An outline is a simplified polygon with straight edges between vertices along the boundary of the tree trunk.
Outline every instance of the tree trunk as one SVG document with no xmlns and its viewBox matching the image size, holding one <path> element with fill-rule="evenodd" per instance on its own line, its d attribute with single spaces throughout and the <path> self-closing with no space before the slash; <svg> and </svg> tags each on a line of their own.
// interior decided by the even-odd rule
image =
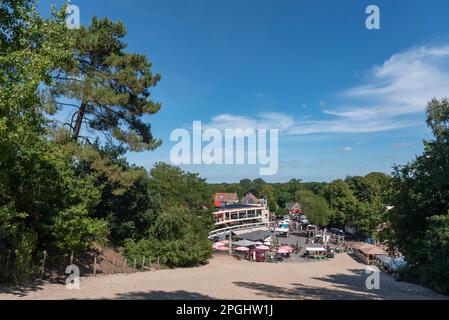
<svg viewBox="0 0 449 320">
<path fill-rule="evenodd" d="M 73 137 L 73 141 L 78 142 L 78 140 L 82 124 L 83 120 L 87 107 L 87 102 L 85 101 L 83 101 L 80 107 L 77 117 L 74 130 Z"/>
</svg>

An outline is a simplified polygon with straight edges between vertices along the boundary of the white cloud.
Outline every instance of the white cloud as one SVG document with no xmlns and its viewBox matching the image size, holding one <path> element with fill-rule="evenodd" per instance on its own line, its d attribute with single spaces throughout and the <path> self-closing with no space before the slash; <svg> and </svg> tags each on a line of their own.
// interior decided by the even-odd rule
<svg viewBox="0 0 449 320">
<path fill-rule="evenodd" d="M 393 55 L 380 66 L 375 66 L 369 71 L 364 83 L 345 90 L 337 95 L 339 102 L 333 103 L 336 107 L 323 110 L 323 115 L 326 119 L 315 120 L 307 118 L 296 118 L 290 115 L 282 113 L 262 113 L 253 117 L 224 114 L 214 117 L 210 126 L 217 128 L 277 128 L 282 134 L 299 135 L 325 133 L 364 133 L 388 131 L 408 127 L 423 125 L 423 117 L 416 117 L 424 112 L 427 102 L 433 98 L 441 98 L 449 95 L 449 44 L 439 46 L 426 46 L 416 47 Z M 329 106 L 328 102 L 320 101 L 320 106 Z"/>
<path fill-rule="evenodd" d="M 290 130 L 295 124 L 295 120 L 290 116 L 286 114 L 281 113 L 269 112 L 264 112 L 266 113 L 261 113 L 254 117 L 233 115 L 229 114 L 223 114 L 216 116 L 212 118 L 212 122 L 205 126 L 207 128 L 214 128 L 222 130 L 227 129 L 278 129 L 282 132 L 286 132 Z"/>
<path fill-rule="evenodd" d="M 375 66 L 369 74 L 367 83 L 347 90 L 342 95 L 348 99 L 348 103 L 359 105 L 358 107 L 344 108 L 334 111 L 325 111 L 329 114 L 357 121 L 369 119 L 392 118 L 399 116 L 413 114 L 422 112 L 428 101 L 435 97 L 440 98 L 449 95 L 449 45 L 442 46 L 423 47 L 416 47 L 394 55 L 380 66 Z"/>
<path fill-rule="evenodd" d="M 351 152 L 353 151 L 352 147 L 348 146 L 341 148 L 340 151 L 345 152 Z"/>
</svg>

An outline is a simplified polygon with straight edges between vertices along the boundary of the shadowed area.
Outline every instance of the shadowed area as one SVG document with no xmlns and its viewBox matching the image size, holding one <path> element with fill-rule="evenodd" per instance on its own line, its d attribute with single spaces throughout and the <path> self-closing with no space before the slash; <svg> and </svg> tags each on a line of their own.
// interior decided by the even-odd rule
<svg viewBox="0 0 449 320">
<path fill-rule="evenodd" d="M 183 291 L 182 289 L 178 291 L 171 292 L 163 291 L 135 292 L 126 293 L 122 294 L 118 294 L 118 299 L 125 300 L 213 300 L 213 298 L 199 293 Z"/>
</svg>

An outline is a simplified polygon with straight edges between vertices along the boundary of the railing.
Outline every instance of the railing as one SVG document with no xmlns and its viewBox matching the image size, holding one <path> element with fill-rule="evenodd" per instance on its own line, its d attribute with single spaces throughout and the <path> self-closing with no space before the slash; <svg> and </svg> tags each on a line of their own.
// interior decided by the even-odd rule
<svg viewBox="0 0 449 320">
<path fill-rule="evenodd" d="M 238 225 L 215 230 L 210 232 L 209 235 L 209 239 L 220 236 L 229 234 L 231 231 L 235 230 L 248 229 L 256 227 L 267 226 L 269 225 L 266 223 L 261 222 L 259 223 L 254 223 Z"/>
<path fill-rule="evenodd" d="M 231 223 L 240 221 L 251 220 L 263 220 L 263 216 L 257 216 L 253 217 L 249 217 L 233 219 L 227 219 L 219 221 L 218 221 L 214 224 L 217 226 L 221 224 Z"/>
</svg>

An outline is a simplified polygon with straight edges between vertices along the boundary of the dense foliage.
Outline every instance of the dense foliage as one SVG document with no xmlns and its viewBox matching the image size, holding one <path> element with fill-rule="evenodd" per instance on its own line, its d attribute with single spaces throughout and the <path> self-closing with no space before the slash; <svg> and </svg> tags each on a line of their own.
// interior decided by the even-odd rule
<svg viewBox="0 0 449 320">
<path fill-rule="evenodd" d="M 151 189 L 162 199 L 160 210 L 155 211 L 154 220 L 148 232 L 148 237 L 137 242 L 132 239 L 128 239 L 125 244 L 125 255 L 130 262 L 136 260 L 138 265 L 142 263 L 143 257 L 154 260 L 159 259 L 161 263 L 171 267 L 178 266 L 191 266 L 206 263 L 212 253 L 211 243 L 208 239 L 208 231 L 212 230 L 214 223 L 211 213 L 213 203 L 211 194 L 204 179 L 195 174 L 187 173 L 176 167 L 163 163 L 157 163 L 150 172 L 149 184 Z"/>
<path fill-rule="evenodd" d="M 160 142 L 152 138 L 149 124 L 140 119 L 142 115 L 155 113 L 161 105 L 150 100 L 148 89 L 156 84 L 160 77 L 152 75 L 149 69 L 151 65 L 144 56 L 121 52 L 126 47 L 121 39 L 125 33 L 123 24 L 94 19 L 91 27 L 77 31 L 65 29 L 65 8 L 53 13 L 52 19 L 43 19 L 36 12 L 36 2 L 31 0 L 1 1 L 0 8 L 0 154 L 0 281 L 21 281 L 34 274 L 45 250 L 53 257 L 88 250 L 96 243 L 120 245 L 134 241 L 151 242 L 154 249 L 149 256 L 159 256 L 162 262 L 172 266 L 184 266 L 206 262 L 211 254 L 207 234 L 212 224 L 209 209 L 212 199 L 203 180 L 197 176 L 163 164 L 155 166 L 151 175 L 144 169 L 129 165 L 124 156 L 126 150 L 154 149 Z M 77 139 L 72 127 L 68 130 L 54 122 L 48 115 L 48 111 L 57 111 L 65 104 L 53 99 L 61 97 L 84 101 L 81 91 L 89 95 L 84 116 L 93 116 L 90 127 L 111 134 L 116 141 L 83 143 Z M 82 108 L 73 115 L 80 117 Z M 174 181 L 165 188 L 163 183 Z M 79 87 L 82 78 L 84 90 Z"/>
<path fill-rule="evenodd" d="M 394 208 L 388 216 L 392 227 L 389 237 L 393 243 L 405 256 L 409 263 L 408 278 L 430 286 L 441 292 L 449 294 L 449 139 L 449 99 L 437 100 L 433 99 L 427 106 L 427 122 L 434 135 L 434 140 L 424 142 L 425 152 L 407 165 L 397 167 L 394 172 L 395 183 L 398 193 L 394 200 Z"/>
</svg>

